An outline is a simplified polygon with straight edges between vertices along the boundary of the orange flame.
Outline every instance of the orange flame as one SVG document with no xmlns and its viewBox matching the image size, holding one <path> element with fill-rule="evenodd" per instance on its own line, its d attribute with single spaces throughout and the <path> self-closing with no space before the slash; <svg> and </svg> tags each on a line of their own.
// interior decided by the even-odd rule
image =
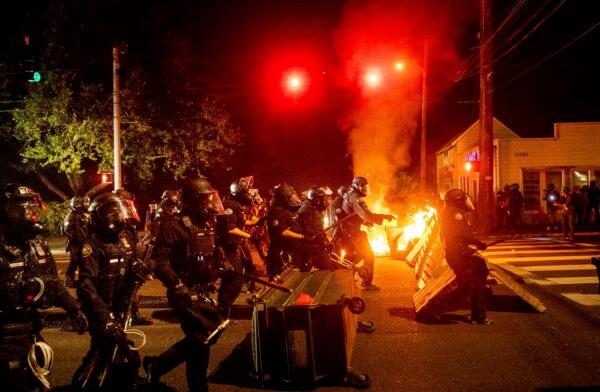
<svg viewBox="0 0 600 392">
<path fill-rule="evenodd" d="M 432 207 L 428 207 L 425 209 L 419 211 L 413 215 L 408 218 L 410 223 L 403 228 L 403 233 L 398 242 L 397 250 L 404 251 L 407 247 L 410 241 L 417 238 L 421 237 L 426 229 L 429 222 L 438 212 Z"/>
</svg>

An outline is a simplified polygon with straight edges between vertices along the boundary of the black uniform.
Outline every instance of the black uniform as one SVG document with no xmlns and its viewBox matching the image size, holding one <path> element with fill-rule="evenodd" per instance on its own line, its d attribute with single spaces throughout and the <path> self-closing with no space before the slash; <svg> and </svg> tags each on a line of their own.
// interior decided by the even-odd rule
<svg viewBox="0 0 600 392">
<path fill-rule="evenodd" d="M 366 272 L 366 277 L 363 282 L 363 286 L 368 286 L 373 282 L 374 268 L 374 254 L 365 232 L 361 230 L 361 225 L 383 224 L 382 223 L 386 215 L 371 212 L 362 197 L 356 189 L 352 188 L 345 194 L 342 208 L 346 215 L 355 214 L 347 218 L 342 224 L 344 246 L 355 250 L 358 260 L 363 259 Z"/>
<path fill-rule="evenodd" d="M 302 242 L 300 249 L 300 253 L 301 269 L 308 271 L 314 266 L 319 269 L 328 269 L 332 268 L 326 247 L 328 242 L 324 228 L 324 216 L 313 204 L 310 200 L 305 200 L 300 208 L 298 212 L 298 221 L 300 225 L 302 233 L 308 240 Z"/>
<path fill-rule="evenodd" d="M 270 208 L 267 214 L 267 222 L 270 242 L 267 255 L 266 266 L 269 279 L 273 279 L 282 272 L 283 266 L 283 261 L 282 257 L 286 257 L 285 253 L 292 258 L 293 264 L 298 264 L 298 240 L 285 237 L 281 234 L 286 230 L 290 230 L 297 233 L 301 232 L 297 218 L 297 212 L 284 207 L 275 206 Z"/>
<path fill-rule="evenodd" d="M 468 246 L 473 245 L 481 249 L 485 249 L 486 245 L 474 237 L 473 232 L 463 209 L 455 206 L 447 206 L 440 215 L 440 223 L 445 244 L 445 256 L 448 264 L 456 274 L 458 287 L 469 296 L 471 303 L 471 312 L 472 320 L 476 322 L 484 322 L 486 318 L 486 306 L 485 302 L 487 290 L 487 277 L 489 271 L 483 258 L 475 254 L 473 249 Z"/>
<path fill-rule="evenodd" d="M 89 216 L 86 211 L 76 210 L 71 210 L 65 219 L 63 230 L 67 238 L 67 245 L 66 249 L 70 255 L 70 261 L 66 273 L 67 279 L 73 282 L 78 265 L 77 261 L 84 241 L 87 237 L 88 233 L 89 220 Z"/>
<path fill-rule="evenodd" d="M 229 309 L 241 291 L 243 284 L 243 258 L 247 257 L 243 248 L 245 242 L 243 238 L 237 235 L 232 235 L 229 231 L 236 228 L 244 230 L 246 220 L 244 212 L 239 203 L 235 201 L 231 195 L 226 195 L 223 200 L 223 205 L 225 213 L 223 216 L 219 217 L 217 235 L 217 244 L 222 251 L 225 258 L 230 264 L 229 268 L 234 272 L 225 272 L 221 277 L 221 286 L 219 292 L 219 305 Z"/>
<path fill-rule="evenodd" d="M 80 389 L 95 389 L 99 387 L 105 390 L 130 387 L 137 381 L 137 372 L 141 362 L 138 352 L 129 349 L 129 344 L 124 337 L 124 319 L 129 311 L 133 297 L 140 283 L 140 278 L 134 270 L 136 261 L 135 242 L 125 229 L 113 235 L 104 235 L 98 232 L 92 232 L 81 248 L 79 262 L 79 277 L 77 287 L 77 294 L 83 310 L 90 322 L 89 330 L 91 337 L 90 349 L 73 377 L 73 387 Z M 104 368 L 110 368 L 107 379 L 101 381 Z M 89 369 L 93 369 L 88 379 Z M 115 350 L 117 354 L 113 362 Z"/>
<path fill-rule="evenodd" d="M 28 188 L 14 184 L 3 187 L 0 197 L 1 202 L 0 217 L 0 391 L 24 391 L 41 390 L 43 384 L 48 387 L 45 377 L 36 378 L 28 364 L 27 356 L 35 342 L 43 342 L 41 331 L 43 327 L 43 319 L 38 310 L 56 306 L 65 309 L 76 325 L 81 334 L 88 325 L 75 299 L 70 296 L 59 279 L 54 259 L 44 238 L 33 233 L 41 228 L 37 223 L 37 211 L 39 207 L 37 195 Z"/>
<path fill-rule="evenodd" d="M 185 337 L 176 343 L 158 357 L 144 357 L 144 365 L 150 382 L 158 382 L 161 376 L 167 373 L 185 361 L 188 387 L 190 391 L 208 391 L 206 374 L 209 360 L 210 346 L 204 342 L 223 320 L 222 315 L 228 311 L 218 307 L 208 298 L 192 301 L 189 288 L 197 288 L 210 283 L 216 278 L 217 259 L 215 239 L 216 216 L 224 214 L 223 207 L 218 194 L 205 178 L 194 178 L 187 181 L 182 188 L 182 214 L 166 217 L 160 222 L 154 255 L 156 263 L 155 274 L 167 289 L 169 303 L 179 320 Z"/>
</svg>

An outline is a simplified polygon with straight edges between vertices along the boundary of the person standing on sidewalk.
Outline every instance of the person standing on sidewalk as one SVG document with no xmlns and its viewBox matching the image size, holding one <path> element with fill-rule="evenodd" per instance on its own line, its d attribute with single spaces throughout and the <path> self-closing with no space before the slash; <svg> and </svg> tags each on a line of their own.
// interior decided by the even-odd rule
<svg viewBox="0 0 600 392">
<path fill-rule="evenodd" d="M 561 196 L 558 203 L 557 202 L 557 207 L 561 209 L 563 213 L 562 219 L 563 237 L 564 240 L 574 240 L 574 233 L 575 211 L 575 206 L 573 200 L 573 195 L 569 191 L 569 187 L 563 187 L 561 191 Z"/>
<path fill-rule="evenodd" d="M 508 211 L 509 223 L 511 231 L 513 236 L 517 236 L 517 230 L 523 227 L 522 215 L 524 204 L 524 198 L 522 194 L 519 190 L 519 185 L 515 183 L 512 184 L 508 198 Z"/>
<path fill-rule="evenodd" d="M 546 201 L 547 215 L 547 226 L 546 230 L 549 232 L 553 230 L 558 231 L 557 207 L 556 204 L 559 200 L 560 196 L 558 192 L 555 189 L 554 184 L 550 183 L 544 193 L 543 201 Z"/>
</svg>

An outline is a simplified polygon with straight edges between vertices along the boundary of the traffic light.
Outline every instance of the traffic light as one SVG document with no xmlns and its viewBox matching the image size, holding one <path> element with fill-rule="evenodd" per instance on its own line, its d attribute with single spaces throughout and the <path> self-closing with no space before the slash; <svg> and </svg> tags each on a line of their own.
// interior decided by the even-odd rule
<svg viewBox="0 0 600 392">
<path fill-rule="evenodd" d="M 108 184 L 113 182 L 113 174 L 112 172 L 109 172 L 105 173 L 101 173 L 101 182 L 105 184 Z"/>
<path fill-rule="evenodd" d="M 40 83 L 42 79 L 41 73 L 38 71 L 28 71 L 28 77 L 27 81 L 30 83 Z"/>
</svg>

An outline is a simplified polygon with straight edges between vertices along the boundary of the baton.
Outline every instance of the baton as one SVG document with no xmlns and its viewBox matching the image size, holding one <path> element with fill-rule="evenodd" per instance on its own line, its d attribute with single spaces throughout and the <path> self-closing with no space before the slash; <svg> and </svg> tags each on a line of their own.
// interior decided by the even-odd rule
<svg viewBox="0 0 600 392">
<path fill-rule="evenodd" d="M 204 344 L 208 345 L 215 336 L 227 328 L 227 326 L 231 323 L 231 319 L 226 319 L 205 339 Z"/>
<path fill-rule="evenodd" d="M 289 288 L 271 281 L 246 274 L 233 270 L 221 268 L 221 272 L 229 272 L 235 274 L 239 276 L 255 282 L 269 287 L 275 289 L 291 294 L 293 290 Z"/>
</svg>

